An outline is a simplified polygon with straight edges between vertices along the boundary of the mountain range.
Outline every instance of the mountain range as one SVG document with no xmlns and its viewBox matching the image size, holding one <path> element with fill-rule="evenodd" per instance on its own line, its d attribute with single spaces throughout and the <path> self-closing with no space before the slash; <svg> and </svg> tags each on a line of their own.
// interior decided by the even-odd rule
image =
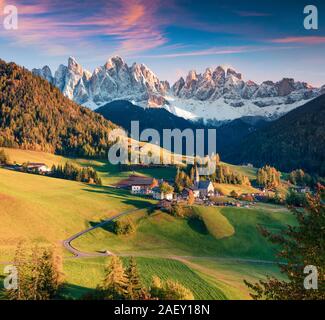
<svg viewBox="0 0 325 320">
<path fill-rule="evenodd" d="M 185 79 L 182 77 L 171 86 L 167 81 L 162 81 L 144 64 L 133 63 L 130 67 L 120 56 L 113 56 L 104 65 L 95 69 L 92 73 L 84 69 L 74 58 L 70 57 L 67 66 L 61 64 L 57 71 L 53 74 L 48 66 L 38 69 L 32 69 L 33 73 L 45 79 L 60 89 L 65 96 L 79 104 L 95 109 L 115 100 L 127 100 L 142 107 L 163 108 L 176 115 L 186 119 L 197 120 L 201 118 L 206 119 L 214 119 L 220 121 L 231 120 L 248 116 L 256 116 L 273 120 L 314 98 L 325 92 L 325 85 L 320 88 L 316 88 L 304 82 L 300 82 L 290 78 L 285 78 L 277 82 L 267 80 L 259 84 L 249 80 L 245 81 L 242 75 L 232 68 L 220 66 L 214 69 L 208 67 L 203 74 L 198 74 L 195 70 L 190 71 Z"/>
<path fill-rule="evenodd" d="M 112 141 L 109 137 L 112 129 L 117 127 L 108 119 L 113 121 L 127 129 L 131 120 L 140 120 L 143 128 L 192 128 L 209 128 L 209 122 L 204 123 L 199 121 L 195 122 L 178 117 L 162 109 L 156 109 L 138 107 L 127 101 L 114 101 L 100 108 L 94 112 L 75 103 L 63 95 L 61 91 L 47 81 L 12 63 L 6 63 L 0 59 L 0 146 L 19 148 L 57 153 L 71 156 L 104 157 Z M 217 146 L 221 154 L 222 159 L 231 163 L 251 163 L 257 167 L 267 164 L 271 164 L 284 171 L 301 168 L 311 173 L 325 175 L 325 144 L 325 95 L 321 95 L 274 121 L 266 121 L 262 118 L 252 117 L 243 117 L 239 119 L 224 123 L 217 128 Z"/>
</svg>

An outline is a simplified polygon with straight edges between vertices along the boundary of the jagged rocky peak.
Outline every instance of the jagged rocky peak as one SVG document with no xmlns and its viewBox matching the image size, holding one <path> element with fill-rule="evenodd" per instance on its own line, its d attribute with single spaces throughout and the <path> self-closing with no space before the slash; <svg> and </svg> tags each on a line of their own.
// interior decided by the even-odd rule
<svg viewBox="0 0 325 320">
<path fill-rule="evenodd" d="M 106 70 L 107 69 L 116 68 L 120 68 L 126 64 L 123 59 L 119 56 L 116 55 L 108 59 L 108 60 L 105 65 Z"/>
<path fill-rule="evenodd" d="M 78 63 L 74 57 L 69 57 L 68 62 L 68 69 L 72 72 L 76 74 L 81 75 L 83 74 L 83 70 L 82 66 Z"/>
<path fill-rule="evenodd" d="M 185 81 L 183 77 L 180 78 L 180 79 L 176 81 L 172 87 L 172 91 L 177 97 L 179 94 L 180 90 L 184 87 L 185 83 Z"/>
<path fill-rule="evenodd" d="M 241 73 L 237 73 L 234 69 L 230 68 L 228 68 L 227 71 L 227 77 L 233 76 L 234 77 L 240 80 L 242 80 L 242 75 Z"/>
<path fill-rule="evenodd" d="M 278 93 L 279 96 L 286 96 L 288 95 L 295 90 L 295 83 L 294 79 L 290 78 L 284 78 L 275 85 L 277 85 Z"/>
<path fill-rule="evenodd" d="M 50 68 L 47 65 L 40 69 L 35 69 L 37 68 L 32 69 L 33 74 L 34 74 L 43 78 L 49 82 L 53 84 L 53 76 Z"/>
<path fill-rule="evenodd" d="M 95 69 L 93 74 L 83 68 L 73 56 L 68 59 L 68 66 L 60 65 L 51 81 L 47 71 L 41 71 L 44 69 L 33 69 L 34 73 L 50 81 L 58 87 L 63 93 L 66 96 L 81 104 L 92 105 L 96 104 L 99 105 L 117 99 L 127 99 L 144 104 L 148 103 L 149 97 L 155 104 L 165 100 L 160 98 L 170 90 L 170 84 L 166 81 L 161 81 L 146 65 L 134 63 L 130 68 L 127 64 L 120 56 L 113 56 L 102 66 Z M 154 98 L 150 97 L 154 95 Z"/>
<path fill-rule="evenodd" d="M 203 76 L 203 78 L 207 80 L 211 80 L 213 75 L 213 69 L 211 68 L 207 68 L 204 73 Z"/>
<path fill-rule="evenodd" d="M 195 70 L 190 70 L 187 76 L 186 81 L 187 83 L 198 80 L 198 76 Z"/>
<path fill-rule="evenodd" d="M 325 94 L 325 85 L 321 88 L 315 88 L 304 82 L 296 82 L 291 78 L 284 78 L 277 82 L 268 80 L 258 84 L 250 80 L 245 81 L 243 75 L 234 68 L 220 65 L 215 68 L 207 68 L 201 74 L 192 69 L 185 77 L 180 77 L 171 87 L 167 81 L 161 81 L 156 74 L 145 65 L 140 63 L 134 63 L 129 66 L 120 56 L 113 56 L 91 73 L 83 68 L 73 57 L 68 58 L 68 65 L 60 65 L 56 72 L 52 74 L 50 69 L 47 65 L 41 69 L 33 69 L 33 73 L 44 78 L 59 88 L 63 94 L 78 103 L 94 108 L 114 100 L 128 100 L 145 107 L 164 107 L 178 115 L 192 118 L 193 113 L 197 117 L 209 118 L 210 116 L 225 119 L 236 117 L 237 114 L 250 115 L 257 115 L 264 114 L 270 117 L 291 110 L 286 105 L 298 106 L 320 94 Z"/>
<path fill-rule="evenodd" d="M 314 97 L 318 95 L 320 90 L 311 86 L 304 82 L 296 82 L 291 78 L 285 78 L 275 83 L 269 80 L 262 82 L 260 85 L 250 80 L 244 82 L 242 74 L 236 71 L 233 67 L 225 66 L 219 66 L 215 69 L 207 68 L 203 74 L 198 74 L 193 69 L 189 72 L 185 80 L 181 77 L 172 87 L 172 91 L 175 96 L 184 99 L 191 99 L 201 101 L 216 101 L 223 97 L 225 102 L 231 105 L 240 106 L 245 104 L 244 100 L 251 100 L 255 105 L 262 106 L 267 106 L 277 104 L 290 104 L 302 100 L 306 100 Z"/>
</svg>

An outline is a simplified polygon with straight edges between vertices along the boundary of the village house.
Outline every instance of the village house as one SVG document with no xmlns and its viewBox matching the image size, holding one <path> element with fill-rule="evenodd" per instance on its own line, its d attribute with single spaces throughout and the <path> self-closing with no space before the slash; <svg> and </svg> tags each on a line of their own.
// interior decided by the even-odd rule
<svg viewBox="0 0 325 320">
<path fill-rule="evenodd" d="M 46 164 L 42 163 L 27 163 L 26 166 L 26 170 L 29 172 L 37 172 L 41 174 L 45 174 L 51 172 L 51 171 L 47 166 Z"/>
<path fill-rule="evenodd" d="M 154 179 L 153 178 L 143 177 L 144 176 L 131 175 L 130 177 L 121 181 L 117 184 L 117 187 L 120 188 L 128 189 L 133 194 L 142 194 L 147 195 L 152 194 L 152 188 L 154 183 Z"/>
<path fill-rule="evenodd" d="M 156 187 L 152 189 L 152 195 L 154 199 L 159 200 L 165 200 L 172 201 L 173 199 L 173 194 L 172 192 L 168 193 L 165 193 L 161 191 L 159 187 Z"/>
</svg>

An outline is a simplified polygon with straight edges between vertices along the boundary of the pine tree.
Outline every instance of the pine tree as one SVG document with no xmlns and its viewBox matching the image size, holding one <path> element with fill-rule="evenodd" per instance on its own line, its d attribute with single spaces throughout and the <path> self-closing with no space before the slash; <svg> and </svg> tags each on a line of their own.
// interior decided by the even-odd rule
<svg viewBox="0 0 325 320">
<path fill-rule="evenodd" d="M 128 279 L 125 273 L 124 269 L 123 264 L 120 258 L 116 256 L 112 256 L 110 263 L 107 268 L 105 277 L 101 288 L 104 293 L 105 299 L 110 300 L 122 300 L 126 299 L 128 292 Z"/>
<path fill-rule="evenodd" d="M 54 257 L 54 253 L 49 249 L 41 249 L 37 247 L 30 249 L 20 243 L 17 248 L 14 261 L 14 265 L 17 267 L 18 275 L 18 286 L 17 290 L 11 290 L 7 292 L 7 298 L 11 300 L 46 300 L 53 299 L 57 293 L 61 283 L 58 260 Z M 26 253 L 30 251 L 30 256 Z"/>
<path fill-rule="evenodd" d="M 58 262 L 54 256 L 53 251 L 45 249 L 37 253 L 35 260 L 36 264 L 34 269 L 35 277 L 32 282 L 34 290 L 34 300 L 49 300 L 54 298 L 60 286 L 60 275 L 59 266 Z"/>
<path fill-rule="evenodd" d="M 9 300 L 28 300 L 29 296 L 28 297 L 29 291 L 29 283 L 28 279 L 29 273 L 27 259 L 26 251 L 26 247 L 24 243 L 20 242 L 16 249 L 13 265 L 17 268 L 17 273 L 18 279 L 17 283 L 18 285 L 17 289 L 13 289 L 11 290 L 5 291 L 5 298 Z"/>
<path fill-rule="evenodd" d="M 134 257 L 131 257 L 129 261 L 129 265 L 127 269 L 126 270 L 126 275 L 128 279 L 128 299 L 133 300 L 141 300 L 145 298 L 147 294 L 146 291 L 141 282 L 136 261 Z"/>
<path fill-rule="evenodd" d="M 261 228 L 261 231 L 264 236 L 279 247 L 278 257 L 287 263 L 279 265 L 281 272 L 287 276 L 287 282 L 270 276 L 266 281 L 260 281 L 254 284 L 245 281 L 246 285 L 254 292 L 250 295 L 255 299 L 282 300 L 308 300 L 325 299 L 325 240 L 324 236 L 325 224 L 325 207 L 320 198 L 320 190 L 316 196 L 307 195 L 307 205 L 305 209 L 291 209 L 297 220 L 298 226 L 288 226 L 287 229 L 280 234 L 273 234 L 265 229 Z M 307 290 L 304 286 L 304 280 L 306 276 L 303 269 L 308 265 L 316 266 L 318 273 L 318 290 L 311 289 Z"/>
</svg>

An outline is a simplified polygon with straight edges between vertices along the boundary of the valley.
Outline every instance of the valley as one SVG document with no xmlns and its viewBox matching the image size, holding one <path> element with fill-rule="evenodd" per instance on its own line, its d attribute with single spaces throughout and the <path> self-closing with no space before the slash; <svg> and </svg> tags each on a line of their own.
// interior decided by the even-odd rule
<svg viewBox="0 0 325 320">
<path fill-rule="evenodd" d="M 40 152 L 12 149 L 5 149 L 11 160 L 18 163 L 32 161 L 50 164 L 61 164 L 68 160 L 81 165 L 94 166 L 103 180 L 103 186 L 98 186 L 0 169 L 0 205 L 2 217 L 0 249 L 1 263 L 12 259 L 15 247 L 19 241 L 23 240 L 42 245 L 54 245 L 60 248 L 63 240 L 114 215 L 127 210 L 140 209 L 122 219 L 132 219 L 137 227 L 135 234 L 118 236 L 111 232 L 109 224 L 85 234 L 72 242 L 73 246 L 81 251 L 95 254 L 107 250 L 125 259 L 129 256 L 135 256 L 145 283 L 150 282 L 153 274 L 180 281 L 192 290 L 197 299 L 249 299 L 248 290 L 243 284 L 243 279 L 256 280 L 262 278 L 267 274 L 280 274 L 274 262 L 273 248 L 259 235 L 256 226 L 260 224 L 276 230 L 288 223 L 294 223 L 294 219 L 284 207 L 260 205 L 253 209 L 235 208 L 210 208 L 198 207 L 193 209 L 204 218 L 204 223 L 173 217 L 161 211 L 148 212 L 148 206 L 158 203 L 143 196 L 132 195 L 127 191 L 110 186 L 131 173 L 125 172 L 121 173 L 112 166 L 100 160 L 73 159 Z M 63 291 L 64 297 L 77 299 L 93 290 L 102 277 L 108 257 L 77 259 L 63 249 L 65 284 Z M 169 176 L 168 169 L 143 169 L 139 174 L 156 177 L 158 173 L 162 176 Z M 236 169 L 249 174 L 251 169 L 236 167 Z"/>
<path fill-rule="evenodd" d="M 139 272 L 138 279 L 148 288 L 153 285 L 152 277 L 157 276 L 168 285 L 180 286 L 186 299 L 219 300 L 251 299 L 251 291 L 243 280 L 254 282 L 274 275 L 279 280 L 289 280 L 279 269 L 290 257 L 278 259 L 280 245 L 269 242 L 264 233 L 277 234 L 298 223 L 297 216 L 286 205 L 305 210 L 309 197 L 317 195 L 323 184 L 324 98 L 321 89 L 288 79 L 275 83 L 268 82 L 259 85 L 241 80 L 243 76 L 231 68 L 208 70 L 202 75 L 194 72 L 171 88 L 168 83 L 160 81 L 145 65 L 134 64 L 131 68 L 119 57 L 112 57 L 103 67 L 97 68 L 93 74 L 86 71 L 73 59 L 69 59 L 68 67 L 61 65 L 53 78 L 49 67 L 31 72 L 13 63 L 0 62 L 0 266 L 15 262 L 22 242 L 29 246 L 24 254 L 37 252 L 35 245 L 58 253 L 62 286 L 58 287 L 55 298 L 66 299 L 95 299 L 106 290 L 99 289 L 107 274 L 107 265 L 118 267 L 120 271 L 134 258 Z M 218 125 L 221 141 L 221 154 L 212 154 L 213 170 L 203 177 L 199 172 L 198 159 L 187 165 L 181 162 L 195 155 L 173 154 L 179 160 L 172 164 L 141 164 L 129 162 L 113 165 L 107 158 L 110 149 L 118 142 L 139 142 L 126 136 L 130 120 L 140 120 L 141 130 L 152 126 L 159 132 L 165 129 L 214 129 L 219 120 L 234 120 Z M 164 105 L 170 90 L 174 90 L 173 99 L 185 99 L 188 107 L 192 98 L 206 107 L 222 98 L 227 110 L 215 110 L 220 118 L 194 122 L 175 115 Z M 173 150 L 163 150 L 159 144 L 152 145 L 151 155 L 160 158 L 163 151 L 171 156 Z M 233 108 L 241 108 L 246 117 L 225 116 L 229 105 Z M 141 142 L 135 156 L 149 156 L 143 141 Z M 270 105 L 257 106 L 255 98 L 273 101 Z M 290 112 L 276 120 L 282 113 L 280 105 Z M 209 95 L 201 91 L 208 81 Z M 89 103 L 96 108 L 95 112 L 82 105 Z M 267 110 L 267 115 L 255 112 L 256 108 Z M 128 146 L 124 151 L 128 157 L 133 151 Z M 235 105 L 238 100 L 246 99 L 244 105 Z M 253 102 L 254 108 L 244 109 Z M 45 252 L 43 258 L 52 257 Z M 311 142 L 317 136 L 317 143 Z M 0 279 L 3 271 L 0 267 Z"/>
</svg>

